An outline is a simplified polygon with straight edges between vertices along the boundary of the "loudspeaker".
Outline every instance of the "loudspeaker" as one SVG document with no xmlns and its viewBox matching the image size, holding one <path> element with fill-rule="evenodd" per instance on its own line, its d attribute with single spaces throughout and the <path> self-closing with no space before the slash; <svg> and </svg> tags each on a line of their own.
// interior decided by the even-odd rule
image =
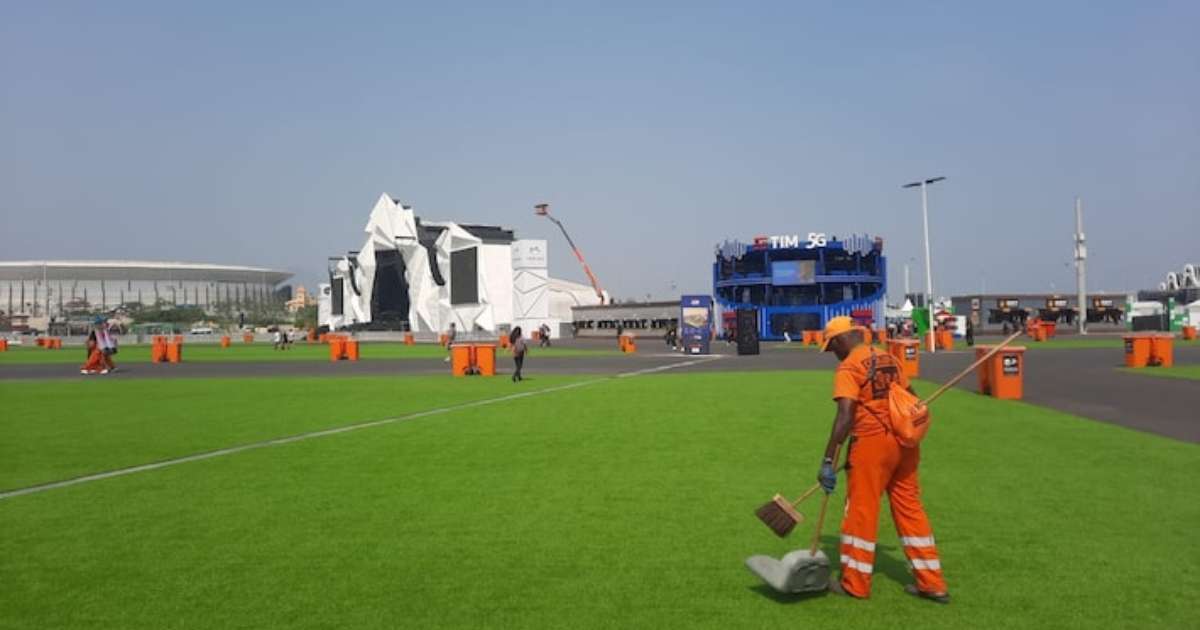
<svg viewBox="0 0 1200 630">
<path fill-rule="evenodd" d="M 736 311 L 736 331 L 737 355 L 759 355 L 758 311 L 754 309 L 742 309 Z"/>
</svg>

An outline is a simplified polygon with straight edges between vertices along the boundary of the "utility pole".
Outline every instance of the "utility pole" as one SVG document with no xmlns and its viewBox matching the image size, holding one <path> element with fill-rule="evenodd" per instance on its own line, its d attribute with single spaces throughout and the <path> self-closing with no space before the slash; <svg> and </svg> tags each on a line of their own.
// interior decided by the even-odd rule
<svg viewBox="0 0 1200 630">
<path fill-rule="evenodd" d="M 1086 261 L 1087 255 L 1082 216 L 1082 200 L 1076 196 L 1075 205 L 1076 231 L 1075 236 L 1075 258 L 1077 283 L 1078 333 L 1086 336 L 1086 319 L 1087 315 L 1086 294 Z"/>
<path fill-rule="evenodd" d="M 940 176 L 906 184 L 902 188 L 920 187 L 921 191 L 926 271 L 926 308 L 929 314 L 928 331 L 928 352 L 933 353 L 936 345 L 933 327 L 933 309 L 934 291 L 932 279 L 927 196 L 927 186 L 947 178 Z"/>
</svg>

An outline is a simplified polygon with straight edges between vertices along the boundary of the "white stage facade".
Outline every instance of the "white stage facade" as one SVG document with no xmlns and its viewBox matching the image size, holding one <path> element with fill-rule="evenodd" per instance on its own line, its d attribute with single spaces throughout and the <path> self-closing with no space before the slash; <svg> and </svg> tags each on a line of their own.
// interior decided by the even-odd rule
<svg viewBox="0 0 1200 630">
<path fill-rule="evenodd" d="M 447 331 L 452 321 L 461 332 L 499 333 L 520 325 L 526 332 L 548 323 L 553 337 L 560 334 L 560 324 L 571 321 L 571 306 L 601 304 L 601 299 L 586 285 L 549 278 L 546 240 L 516 239 L 513 231 L 496 226 L 422 220 L 412 209 L 385 193 L 376 202 L 365 228 L 367 236 L 361 249 L 330 260 L 329 283 L 320 285 L 318 301 L 319 323 L 331 330 L 350 329 L 383 330 L 409 330 L 423 334 Z"/>
</svg>

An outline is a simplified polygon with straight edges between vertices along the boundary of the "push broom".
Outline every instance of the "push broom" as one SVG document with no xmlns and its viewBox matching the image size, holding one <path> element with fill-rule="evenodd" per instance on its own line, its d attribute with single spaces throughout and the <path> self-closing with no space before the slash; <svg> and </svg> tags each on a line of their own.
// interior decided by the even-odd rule
<svg viewBox="0 0 1200 630">
<path fill-rule="evenodd" d="M 820 488 L 821 484 L 817 483 L 807 489 L 796 501 L 788 501 L 782 494 L 777 494 L 769 501 L 755 511 L 755 516 L 780 537 L 785 537 L 799 524 L 803 522 L 805 516 L 796 508 L 806 499 Z M 919 403 L 921 407 L 926 407 L 981 365 L 1022 334 L 1019 330 L 1005 339 L 937 389 L 934 393 Z M 826 502 L 822 503 L 821 520 L 824 516 L 828 495 L 826 495 Z M 839 472 L 844 468 L 844 464 L 838 467 Z"/>
</svg>

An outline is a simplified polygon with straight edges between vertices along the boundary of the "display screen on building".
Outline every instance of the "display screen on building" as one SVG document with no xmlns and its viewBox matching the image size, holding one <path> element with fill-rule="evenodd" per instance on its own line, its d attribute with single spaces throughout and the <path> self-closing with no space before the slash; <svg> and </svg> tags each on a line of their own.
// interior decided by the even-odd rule
<svg viewBox="0 0 1200 630">
<path fill-rule="evenodd" d="M 815 270 L 816 260 L 798 260 L 796 261 L 775 261 L 771 262 L 772 284 L 777 285 L 810 285 L 815 283 Z"/>
<path fill-rule="evenodd" d="M 343 314 L 344 284 L 344 280 L 340 277 L 332 279 L 331 286 L 331 311 L 332 315 L 339 316 Z"/>
<path fill-rule="evenodd" d="M 472 248 L 451 252 L 451 305 L 468 304 L 474 304 L 479 302 L 478 292 L 477 253 L 477 248 Z"/>
</svg>

